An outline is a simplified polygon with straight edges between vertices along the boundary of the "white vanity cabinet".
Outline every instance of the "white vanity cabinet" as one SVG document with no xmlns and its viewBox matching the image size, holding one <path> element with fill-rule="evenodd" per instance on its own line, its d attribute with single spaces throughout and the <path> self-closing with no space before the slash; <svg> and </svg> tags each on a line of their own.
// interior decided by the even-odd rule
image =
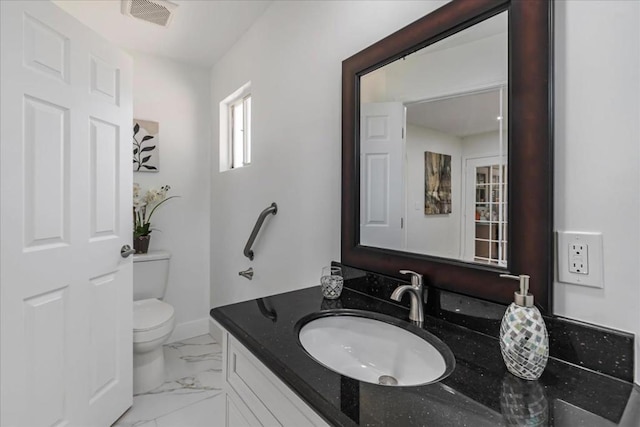
<svg viewBox="0 0 640 427">
<path fill-rule="evenodd" d="M 220 328 L 223 332 L 222 336 L 223 372 L 224 387 L 226 396 L 226 427 L 255 426 L 289 426 L 294 427 L 317 426 L 330 426 L 318 415 L 225 329 Z"/>
</svg>

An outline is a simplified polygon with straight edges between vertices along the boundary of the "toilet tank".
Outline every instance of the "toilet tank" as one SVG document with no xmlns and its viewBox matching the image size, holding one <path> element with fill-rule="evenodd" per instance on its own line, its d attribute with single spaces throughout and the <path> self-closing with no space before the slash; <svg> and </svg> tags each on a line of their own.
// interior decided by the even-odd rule
<svg viewBox="0 0 640 427">
<path fill-rule="evenodd" d="M 150 298 L 162 299 L 166 291 L 168 281 L 169 261 L 172 255 L 167 251 L 151 251 L 146 254 L 133 254 L 133 295 L 134 301 Z"/>
</svg>

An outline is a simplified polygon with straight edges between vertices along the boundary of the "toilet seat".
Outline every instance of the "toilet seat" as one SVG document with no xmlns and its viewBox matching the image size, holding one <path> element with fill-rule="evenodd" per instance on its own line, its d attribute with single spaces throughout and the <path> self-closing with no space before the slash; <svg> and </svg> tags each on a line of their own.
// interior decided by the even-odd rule
<svg viewBox="0 0 640 427">
<path fill-rule="evenodd" d="M 154 298 L 152 298 L 133 302 L 133 343 L 147 342 L 155 340 L 171 333 L 174 326 L 174 308 L 169 304 Z"/>
</svg>

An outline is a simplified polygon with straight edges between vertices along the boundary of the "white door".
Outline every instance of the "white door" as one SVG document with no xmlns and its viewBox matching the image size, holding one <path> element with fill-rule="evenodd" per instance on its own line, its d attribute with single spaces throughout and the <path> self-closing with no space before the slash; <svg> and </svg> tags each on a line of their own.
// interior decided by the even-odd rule
<svg viewBox="0 0 640 427">
<path fill-rule="evenodd" d="M 404 134 L 405 108 L 401 102 L 390 102 L 388 103 L 370 103 L 361 105 L 360 124 L 360 153 L 361 158 L 360 187 L 361 210 L 360 233 L 360 245 L 371 246 L 402 250 L 405 246 L 403 227 L 404 199 L 404 164 L 405 138 Z"/>
<path fill-rule="evenodd" d="M 132 404 L 132 257 L 121 258 L 120 248 L 131 241 L 131 138 L 132 104 L 131 96 L 132 60 L 48 1 L 1 1 L 1 24 L 0 199 L 1 263 L 0 324 L 1 356 L 0 373 L 2 426 L 108 426 Z"/>
</svg>

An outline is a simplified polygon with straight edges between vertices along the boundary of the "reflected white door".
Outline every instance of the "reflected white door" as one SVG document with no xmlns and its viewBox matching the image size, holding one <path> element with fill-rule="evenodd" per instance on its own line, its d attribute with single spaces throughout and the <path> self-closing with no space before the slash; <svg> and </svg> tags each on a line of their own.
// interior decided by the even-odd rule
<svg viewBox="0 0 640 427">
<path fill-rule="evenodd" d="M 360 153 L 361 158 L 360 175 L 360 241 L 360 245 L 397 249 L 405 248 L 405 238 L 403 230 L 404 196 L 404 169 L 405 135 L 404 137 L 405 107 L 401 102 L 390 102 L 388 103 L 370 103 L 361 105 L 360 130 Z"/>
<path fill-rule="evenodd" d="M 131 96 L 132 60 L 48 1 L 1 1 L 1 111 L 0 150 L 1 312 L 0 332 L 1 356 L 1 425 L 6 426 L 109 426 L 132 403 L 132 259 L 120 257 L 120 248 L 131 241 L 131 137 L 132 105 Z"/>
</svg>

